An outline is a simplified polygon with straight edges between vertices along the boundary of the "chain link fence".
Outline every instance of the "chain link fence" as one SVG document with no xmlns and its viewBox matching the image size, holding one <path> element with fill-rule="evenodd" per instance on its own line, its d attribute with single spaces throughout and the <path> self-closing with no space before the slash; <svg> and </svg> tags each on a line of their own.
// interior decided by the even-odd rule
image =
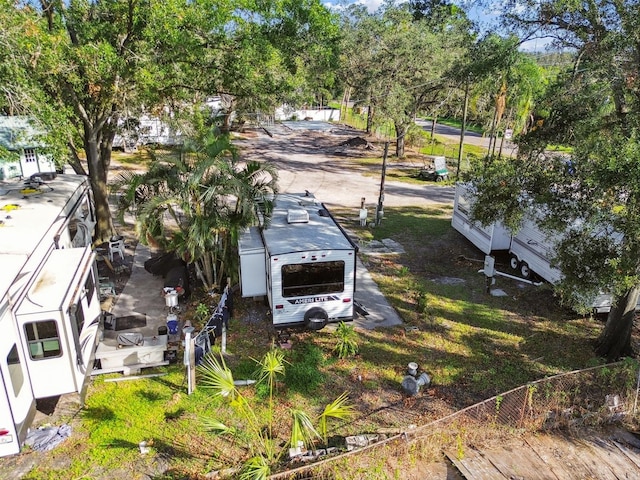
<svg viewBox="0 0 640 480">
<path fill-rule="evenodd" d="M 275 475 L 270 478 L 335 478 L 332 473 L 348 467 L 356 461 L 353 456 L 367 454 L 376 458 L 397 457 L 410 450 L 414 453 L 419 450 L 419 460 L 427 462 L 440 458 L 442 451 L 449 450 L 463 455 L 466 447 L 474 445 L 489 445 L 513 439 L 528 433 L 556 430 L 575 431 L 587 427 L 595 427 L 623 421 L 632 422 L 636 419 L 640 378 L 639 364 L 636 360 L 629 359 L 624 361 L 548 377 L 519 387 L 463 409 L 445 417 L 405 431 L 363 448 L 332 457 L 312 465 L 307 465 Z"/>
</svg>

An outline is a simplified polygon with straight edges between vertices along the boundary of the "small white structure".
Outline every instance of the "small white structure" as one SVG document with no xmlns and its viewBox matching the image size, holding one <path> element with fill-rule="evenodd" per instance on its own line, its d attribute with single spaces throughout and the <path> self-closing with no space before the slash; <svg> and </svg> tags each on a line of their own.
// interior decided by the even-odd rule
<svg viewBox="0 0 640 480">
<path fill-rule="evenodd" d="M 55 163 L 49 154 L 44 153 L 43 143 L 38 137 L 42 135 L 34 126 L 28 117 L 20 116 L 0 116 L 0 145 L 13 154 L 10 158 L 5 158 L 0 161 L 0 181 L 18 177 L 26 178 L 39 173 L 56 173 Z"/>
<path fill-rule="evenodd" d="M 293 120 L 306 120 L 330 122 L 331 121 L 336 122 L 340 121 L 340 110 L 328 107 L 308 108 L 299 108 L 297 109 L 287 105 L 284 105 L 276 109 L 274 119 L 278 121 Z"/>
<path fill-rule="evenodd" d="M 357 247 L 323 205 L 310 194 L 280 194 L 275 199 L 275 205 L 272 217 L 266 228 L 253 227 L 245 231 L 239 239 L 240 273 L 242 297 L 266 296 L 271 309 L 273 325 L 279 329 L 301 326 L 314 330 L 322 329 L 328 322 L 351 321 L 354 315 L 355 274 Z"/>
<path fill-rule="evenodd" d="M 452 216 L 452 227 L 459 232 L 484 253 L 487 254 L 497 250 L 508 250 L 511 244 L 511 234 L 509 230 L 500 223 L 496 223 L 486 226 L 482 226 L 479 222 L 471 220 L 470 215 L 471 208 L 474 201 L 474 194 L 467 184 L 457 183 L 456 188 L 454 202 L 454 208 Z"/>
<path fill-rule="evenodd" d="M 0 278 L 0 374 L 3 384 L 0 393 L 0 456 L 18 453 L 35 413 L 35 400 L 74 392 L 84 399 L 98 339 L 100 312 L 95 255 L 91 249 L 95 218 L 90 186 L 87 177 L 75 175 L 60 175 L 46 183 L 27 188 L 22 182 L 0 182 L 0 264 L 3 272 Z"/>
</svg>

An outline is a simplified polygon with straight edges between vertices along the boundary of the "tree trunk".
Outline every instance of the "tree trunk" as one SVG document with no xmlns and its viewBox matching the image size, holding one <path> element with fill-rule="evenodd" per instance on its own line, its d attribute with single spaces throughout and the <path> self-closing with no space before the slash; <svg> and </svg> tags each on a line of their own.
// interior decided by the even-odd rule
<svg viewBox="0 0 640 480">
<path fill-rule="evenodd" d="M 467 118 L 468 110 L 469 84 L 468 79 L 465 85 L 465 90 L 463 108 L 463 116 L 461 128 L 460 133 L 460 142 L 457 162 L 456 177 L 456 182 L 459 178 L 459 177 L 464 148 L 464 142 L 466 130 Z"/>
<path fill-rule="evenodd" d="M 232 117 L 235 111 L 236 100 L 233 97 L 229 102 L 228 108 L 225 109 L 223 117 L 223 121 L 221 127 L 221 131 L 224 133 L 228 133 L 231 131 L 232 121 Z"/>
<path fill-rule="evenodd" d="M 597 340 L 595 350 L 596 354 L 605 358 L 609 361 L 614 361 L 624 356 L 630 355 L 633 353 L 631 345 L 631 333 L 633 324 L 635 317 L 635 311 L 640 293 L 640 284 L 630 289 L 623 295 L 615 299 L 608 316 L 606 324 L 604 329 Z"/>
<path fill-rule="evenodd" d="M 396 157 L 399 159 L 404 158 L 405 154 L 405 140 L 410 124 L 399 124 L 401 125 L 395 124 L 395 130 L 397 139 L 396 142 Z"/>
<path fill-rule="evenodd" d="M 369 104 L 367 111 L 366 132 L 366 133 L 371 135 L 374 116 L 374 108 L 372 104 Z"/>
<path fill-rule="evenodd" d="M 96 133 L 85 127 L 85 133 L 84 144 L 87 161 L 89 177 L 93 193 L 97 221 L 95 235 L 95 243 L 102 243 L 106 241 L 113 235 L 114 230 L 111 212 L 109 204 L 107 180 L 108 166 L 108 159 L 106 166 L 98 147 L 98 142 Z"/>
</svg>

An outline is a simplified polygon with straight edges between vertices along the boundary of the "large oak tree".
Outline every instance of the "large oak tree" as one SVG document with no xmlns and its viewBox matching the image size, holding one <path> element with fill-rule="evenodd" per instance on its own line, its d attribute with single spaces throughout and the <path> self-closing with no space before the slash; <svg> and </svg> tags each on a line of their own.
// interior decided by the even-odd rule
<svg viewBox="0 0 640 480">
<path fill-rule="evenodd" d="M 11 113 L 26 113 L 49 129 L 51 143 L 65 146 L 69 153 L 67 160 L 78 173 L 88 173 L 92 185 L 98 218 L 96 236 L 98 240 L 111 236 L 113 225 L 108 200 L 107 180 L 114 137 L 120 122 L 126 116 L 144 111 L 159 114 L 163 111 L 182 112 L 209 95 L 224 94 L 253 108 L 271 106 L 312 77 L 318 82 L 325 81 L 320 65 L 331 63 L 337 32 L 330 13 L 317 0 L 260 2 L 167 0 L 160 2 L 145 0 L 86 0 L 26 2 L 0 0 L 2 28 L 3 59 L 12 74 L 2 93 L 4 105 L 11 106 Z"/>
</svg>

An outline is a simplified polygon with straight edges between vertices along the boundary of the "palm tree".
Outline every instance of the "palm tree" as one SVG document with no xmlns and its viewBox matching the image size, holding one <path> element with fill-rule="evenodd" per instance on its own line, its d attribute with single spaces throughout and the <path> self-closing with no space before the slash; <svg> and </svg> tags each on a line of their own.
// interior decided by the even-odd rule
<svg viewBox="0 0 640 480">
<path fill-rule="evenodd" d="M 123 175 L 114 188 L 125 188 L 117 211 L 121 219 L 126 211 L 133 212 L 141 241 L 158 246 L 168 251 L 174 251 L 189 263 L 195 264 L 197 274 L 207 290 L 220 286 L 226 275 L 235 278 L 231 245 L 235 241 L 240 230 L 261 221 L 257 206 L 268 215 L 272 208 L 272 202 L 277 190 L 277 174 L 271 165 L 253 161 L 245 164 L 240 163 L 237 151 L 230 142 L 228 137 L 208 133 L 185 143 L 179 154 L 161 155 L 152 154 L 153 164 L 146 173 Z"/>
<path fill-rule="evenodd" d="M 218 396 L 227 400 L 238 417 L 238 423 L 242 428 L 231 426 L 217 419 L 202 418 L 203 426 L 211 433 L 236 439 L 242 438 L 251 458 L 245 459 L 240 478 L 248 480 L 266 479 L 277 461 L 289 447 L 295 448 L 302 445 L 312 450 L 316 439 L 323 440 L 327 445 L 328 420 L 332 419 L 346 421 L 355 414 L 353 407 L 348 402 L 348 397 L 345 392 L 326 407 L 315 419 L 305 412 L 297 409 L 290 409 L 291 423 L 289 441 L 279 449 L 277 439 L 272 438 L 272 426 L 275 409 L 273 398 L 276 379 L 284 375 L 286 362 L 283 352 L 271 349 L 260 361 L 255 360 L 258 366 L 258 377 L 257 384 L 266 384 L 269 390 L 270 399 L 266 416 L 268 424 L 266 433 L 258 419 L 257 411 L 235 386 L 232 373 L 225 363 L 222 354 L 219 361 L 211 352 L 206 356 L 203 362 L 198 368 L 200 387 L 211 392 L 213 396 Z M 314 420 L 319 426 L 317 430 L 314 424 Z"/>
</svg>

